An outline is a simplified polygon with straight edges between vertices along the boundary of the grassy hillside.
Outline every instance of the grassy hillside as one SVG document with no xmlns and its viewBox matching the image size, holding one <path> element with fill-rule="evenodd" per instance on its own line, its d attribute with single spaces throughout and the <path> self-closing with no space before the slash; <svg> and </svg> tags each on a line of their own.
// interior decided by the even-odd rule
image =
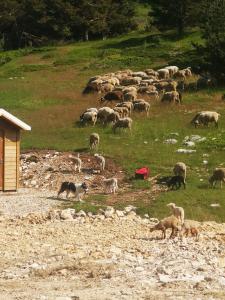
<svg viewBox="0 0 225 300">
<path fill-rule="evenodd" d="M 0 95 L 1 107 L 15 114 L 32 126 L 32 132 L 23 134 L 22 149 L 35 148 L 45 148 L 63 150 L 87 151 L 89 133 L 96 131 L 101 135 L 101 143 L 99 152 L 114 158 L 124 167 L 129 178 L 137 167 L 148 165 L 151 169 L 152 174 L 169 175 L 175 162 L 184 161 L 189 167 L 188 172 L 187 189 L 163 194 L 152 203 L 147 199 L 137 199 L 135 204 L 139 206 L 141 212 L 148 212 L 152 215 L 158 217 L 169 213 L 164 204 L 173 201 L 185 207 L 188 217 L 202 220 L 210 219 L 220 221 L 225 221 L 225 205 L 223 199 L 225 192 L 218 189 L 214 190 L 208 188 L 207 183 L 209 175 L 216 166 L 224 164 L 225 134 L 224 104 L 221 100 L 221 95 L 225 89 L 205 90 L 198 92 L 192 92 L 184 94 L 184 103 L 181 107 L 169 106 L 163 106 L 159 103 L 153 103 L 149 117 L 134 115 L 134 125 L 132 133 L 121 132 L 117 134 L 113 134 L 110 127 L 103 128 L 98 126 L 94 129 L 90 127 L 80 128 L 76 123 L 81 112 L 88 107 L 98 106 L 99 95 L 82 96 L 81 92 L 89 77 L 94 75 L 121 69 L 128 68 L 135 70 L 143 70 L 147 68 L 157 68 L 170 63 L 176 63 L 181 66 L 192 64 L 194 57 L 190 41 L 200 41 L 199 31 L 191 31 L 182 39 L 178 41 L 171 31 L 166 34 L 132 33 L 128 35 L 104 41 L 95 41 L 64 46 L 22 50 L 0 54 Z M 219 130 L 212 127 L 208 129 L 195 129 L 189 125 L 195 111 L 210 109 L 220 112 L 222 116 Z M 197 134 L 206 137 L 206 141 L 196 145 L 196 154 L 179 154 L 174 151 L 182 147 L 184 137 L 192 134 Z M 170 138 L 175 131 L 178 142 L 175 146 L 164 143 L 165 139 Z M 220 208 L 211 208 L 210 203 L 220 203 Z M 134 187 L 143 187 L 141 183 L 135 182 Z M 202 163 L 206 158 L 209 162 L 207 166 Z"/>
</svg>

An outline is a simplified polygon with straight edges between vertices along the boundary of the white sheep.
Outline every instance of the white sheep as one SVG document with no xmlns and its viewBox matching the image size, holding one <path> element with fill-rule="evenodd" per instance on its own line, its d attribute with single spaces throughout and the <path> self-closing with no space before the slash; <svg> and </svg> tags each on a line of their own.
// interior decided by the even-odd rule
<svg viewBox="0 0 225 300">
<path fill-rule="evenodd" d="M 90 135 L 89 142 L 90 148 L 91 150 L 98 147 L 100 140 L 99 134 L 95 133 L 93 133 Z"/>
<path fill-rule="evenodd" d="M 122 118 L 117 121 L 116 122 L 113 127 L 113 131 L 116 132 L 116 129 L 119 128 L 129 128 L 127 129 L 131 130 L 132 122 L 133 122 L 131 118 L 127 117 L 128 118 Z"/>
<path fill-rule="evenodd" d="M 213 175 L 209 178 L 210 185 L 211 183 L 212 187 L 215 187 L 216 186 L 216 182 L 219 181 L 220 183 L 220 188 L 222 188 L 222 183 L 225 182 L 225 168 L 217 168 L 213 171 Z"/>
<path fill-rule="evenodd" d="M 117 178 L 111 178 L 107 179 L 104 179 L 103 181 L 105 188 L 105 192 L 107 193 L 111 193 L 115 194 L 115 193 L 118 189 L 118 182 Z"/>
<path fill-rule="evenodd" d="M 191 234 L 191 235 L 196 237 L 196 240 L 198 240 L 199 236 L 200 223 L 196 221 L 192 220 L 189 220 L 185 219 L 183 224 L 182 227 L 182 235 L 184 234 L 187 238 L 190 232 Z"/>
<path fill-rule="evenodd" d="M 100 170 L 103 171 L 104 171 L 105 167 L 105 158 L 103 156 L 96 153 L 94 156 L 96 159 L 96 160 L 98 163 L 100 167 Z"/>
<path fill-rule="evenodd" d="M 80 116 L 80 122 L 85 125 L 88 125 L 86 124 L 90 123 L 94 126 L 96 124 L 97 118 L 97 113 L 94 111 L 88 111 L 84 113 Z"/>
<path fill-rule="evenodd" d="M 174 174 L 177 176 L 182 176 L 184 179 L 185 182 L 186 178 L 187 168 L 185 164 L 186 163 L 181 162 L 177 162 L 174 167 L 173 170 Z"/>
<path fill-rule="evenodd" d="M 219 113 L 211 111 L 204 111 L 197 113 L 195 117 L 192 119 L 191 123 L 195 125 L 195 127 L 196 127 L 201 124 L 208 127 L 209 123 L 215 123 L 215 127 L 219 128 L 218 127 L 218 122 L 219 118 L 221 115 Z"/>
<path fill-rule="evenodd" d="M 146 112 L 147 116 L 149 115 L 150 105 L 149 103 L 145 101 L 140 101 L 142 102 L 136 103 L 134 105 L 134 111 L 145 112 Z"/>
<path fill-rule="evenodd" d="M 80 155 L 78 152 L 77 157 L 72 157 L 72 161 L 74 165 L 74 169 L 76 173 L 77 169 L 79 174 L 81 171 L 82 164 L 82 160 L 80 159 Z"/>
<path fill-rule="evenodd" d="M 161 79 L 169 79 L 170 77 L 170 73 L 168 69 L 164 68 L 162 69 L 160 69 L 157 71 L 159 75 L 160 80 Z"/>
<path fill-rule="evenodd" d="M 128 108 L 124 106 L 120 107 L 116 106 L 115 108 L 114 106 L 114 111 L 118 113 L 119 113 L 119 114 L 121 118 L 128 117 L 129 115 L 129 110 Z"/>
<path fill-rule="evenodd" d="M 180 93 L 176 91 L 172 91 L 170 92 L 166 92 L 163 96 L 161 100 L 161 102 L 165 102 L 176 103 L 180 104 L 182 101 L 182 97 Z"/>
<path fill-rule="evenodd" d="M 184 222 L 184 209 L 182 207 L 178 207 L 174 204 L 176 203 L 170 203 L 166 205 L 169 207 L 170 207 L 173 213 L 173 214 L 176 218 L 180 219 L 182 226 Z"/>
<path fill-rule="evenodd" d="M 164 68 L 167 69 L 168 69 L 171 77 L 177 72 L 179 71 L 179 68 L 176 66 L 168 66 Z"/>
<path fill-rule="evenodd" d="M 108 107 L 103 107 L 99 109 L 97 115 L 97 119 L 101 121 L 104 124 L 107 120 L 108 116 L 113 113 L 114 113 L 114 110 Z"/>
</svg>

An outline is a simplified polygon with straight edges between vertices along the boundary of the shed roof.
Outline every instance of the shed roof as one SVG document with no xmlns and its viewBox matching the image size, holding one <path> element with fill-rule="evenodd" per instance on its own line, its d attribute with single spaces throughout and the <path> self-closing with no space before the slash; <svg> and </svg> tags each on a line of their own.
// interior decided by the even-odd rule
<svg viewBox="0 0 225 300">
<path fill-rule="evenodd" d="M 0 109 L 0 118 L 2 117 L 9 121 L 15 125 L 19 127 L 24 130 L 31 130 L 31 127 L 27 124 L 22 121 L 5 110 L 1 108 Z"/>
</svg>

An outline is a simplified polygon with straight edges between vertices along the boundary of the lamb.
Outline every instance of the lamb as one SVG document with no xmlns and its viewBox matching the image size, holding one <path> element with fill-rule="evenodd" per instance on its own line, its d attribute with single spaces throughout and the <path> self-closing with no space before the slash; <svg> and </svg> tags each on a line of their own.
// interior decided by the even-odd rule
<svg viewBox="0 0 225 300">
<path fill-rule="evenodd" d="M 111 178 L 107 179 L 104 179 L 103 181 L 105 188 L 105 192 L 107 193 L 111 193 L 115 194 L 115 193 L 118 189 L 118 182 L 117 178 Z"/>
<path fill-rule="evenodd" d="M 173 170 L 174 174 L 178 176 L 183 176 L 184 180 L 186 180 L 186 174 L 187 168 L 185 164 L 186 163 L 181 162 L 177 162 L 174 167 Z"/>
<path fill-rule="evenodd" d="M 220 181 L 220 188 L 222 188 L 222 183 L 225 182 L 225 168 L 216 168 L 213 173 L 213 175 L 209 178 L 209 182 L 213 188 L 214 187 L 216 186 L 216 182 L 219 181 Z"/>
<path fill-rule="evenodd" d="M 108 92 L 105 96 L 100 99 L 100 102 L 109 101 L 123 101 L 123 93 L 120 91 L 111 91 L 113 92 Z"/>
<path fill-rule="evenodd" d="M 181 104 L 182 100 L 182 96 L 179 92 L 175 91 L 170 91 L 172 92 L 166 92 L 163 96 L 161 100 L 161 102 L 165 102 L 176 103 Z"/>
<path fill-rule="evenodd" d="M 187 77 L 191 77 L 192 75 L 191 67 L 188 67 L 183 70 L 185 73 L 186 78 Z"/>
<path fill-rule="evenodd" d="M 82 164 L 82 160 L 80 159 L 80 155 L 78 152 L 77 157 L 72 157 L 71 159 L 74 165 L 74 169 L 76 173 L 77 169 L 79 174 L 81 171 Z"/>
<path fill-rule="evenodd" d="M 123 118 L 119 119 L 115 124 L 114 123 L 113 130 L 115 134 L 117 128 L 129 128 L 127 129 L 131 130 L 132 122 L 133 122 L 131 118 L 127 117 L 128 118 Z"/>
<path fill-rule="evenodd" d="M 159 75 L 159 79 L 169 79 L 170 77 L 170 73 L 168 69 L 164 68 L 162 69 L 160 69 L 157 71 Z"/>
<path fill-rule="evenodd" d="M 208 127 L 209 123 L 215 123 L 215 127 L 218 128 L 218 122 L 219 118 L 221 115 L 219 113 L 210 111 L 203 111 L 198 113 L 197 113 L 195 117 L 192 119 L 191 124 L 194 124 L 195 126 L 196 127 L 201 124 Z"/>
<path fill-rule="evenodd" d="M 88 111 L 84 113 L 80 116 L 80 122 L 85 125 L 88 125 L 86 124 L 90 123 L 94 126 L 96 124 L 97 118 L 97 113 L 94 111 Z"/>
<path fill-rule="evenodd" d="M 150 232 L 152 232 L 156 230 L 161 230 L 162 232 L 162 239 L 165 239 L 166 237 L 166 230 L 170 228 L 172 229 L 172 231 L 170 237 L 171 238 L 174 236 L 177 231 L 181 232 L 181 227 L 180 220 L 173 215 L 168 217 L 167 217 L 163 219 L 153 227 L 150 230 Z"/>
<path fill-rule="evenodd" d="M 168 206 L 166 207 L 170 207 L 174 216 L 179 219 L 180 219 L 182 226 L 184 223 L 184 209 L 181 207 L 176 206 L 175 203 L 170 203 L 166 205 Z"/>
<path fill-rule="evenodd" d="M 193 220 L 189 220 L 185 219 L 182 227 L 182 234 L 184 234 L 187 238 L 190 232 L 191 234 L 191 235 L 196 237 L 196 240 L 198 240 L 199 236 L 199 230 L 200 226 L 199 222 Z"/>
<path fill-rule="evenodd" d="M 150 104 L 148 102 L 144 101 L 137 103 L 134 104 L 134 111 L 145 112 L 146 112 L 147 116 L 149 115 Z"/>
<path fill-rule="evenodd" d="M 114 110 L 108 107 L 104 107 L 100 108 L 97 114 L 97 119 L 104 124 L 105 124 L 105 123 L 107 120 L 108 116 L 112 114 L 113 112 L 114 114 Z"/>
<path fill-rule="evenodd" d="M 90 135 L 89 142 L 90 148 L 91 150 L 97 148 L 99 144 L 100 140 L 99 134 L 95 133 L 93 133 Z"/>
<path fill-rule="evenodd" d="M 105 167 L 105 158 L 103 156 L 96 153 L 94 156 L 96 159 L 96 160 L 100 167 L 100 171 L 104 171 Z"/>
<path fill-rule="evenodd" d="M 186 186 L 185 180 L 183 176 L 176 175 L 176 176 L 171 177 L 169 181 L 167 183 L 168 187 L 174 189 L 174 188 L 178 189 L 182 186 L 180 185 L 183 184 L 185 190 Z"/>
</svg>

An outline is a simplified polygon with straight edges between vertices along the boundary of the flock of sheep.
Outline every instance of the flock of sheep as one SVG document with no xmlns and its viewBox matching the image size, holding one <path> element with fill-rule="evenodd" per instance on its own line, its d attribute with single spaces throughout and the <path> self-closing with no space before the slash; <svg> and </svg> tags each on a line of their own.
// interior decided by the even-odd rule
<svg viewBox="0 0 225 300">
<path fill-rule="evenodd" d="M 98 101 L 102 104 L 117 102 L 113 107 L 104 106 L 99 108 L 89 108 L 80 115 L 80 123 L 85 126 L 88 124 L 94 125 L 98 122 L 103 125 L 112 124 L 112 129 L 115 134 L 117 128 L 128 128 L 130 131 L 133 123 L 131 116 L 133 112 L 144 112 L 148 117 L 150 108 L 150 100 L 160 100 L 163 102 L 178 104 L 182 104 L 182 96 L 181 92 L 187 89 L 195 89 L 212 86 L 211 80 L 206 78 L 199 78 L 195 83 L 191 82 L 187 79 L 193 76 L 190 67 L 181 70 L 176 66 L 168 66 L 158 70 L 148 69 L 144 71 L 134 72 L 130 70 L 125 70 L 93 77 L 88 82 L 83 92 L 84 94 L 95 92 L 103 94 Z M 173 215 L 162 220 L 151 229 L 151 231 L 160 230 L 163 232 L 163 238 L 165 238 L 167 227 L 172 229 L 171 238 L 178 232 L 186 234 L 186 236 L 190 233 L 198 237 L 198 229 L 195 221 L 188 220 L 184 220 L 184 211 L 182 207 L 178 207 L 173 203 L 168 204 L 172 209 Z M 186 188 L 186 182 L 187 166 L 182 162 L 178 162 L 173 169 L 174 176 L 172 176 L 168 182 L 168 187 L 176 188 L 180 188 L 182 184 Z M 206 126 L 213 122 L 218 128 L 219 113 L 212 111 L 202 111 L 197 113 L 190 123 L 196 127 L 201 125 Z M 225 168 L 216 168 L 209 180 L 210 184 L 215 187 L 217 181 L 220 181 L 221 186 L 225 179 Z M 111 178 L 104 180 L 106 191 L 115 193 L 118 188 L 117 178 Z M 90 149 L 93 150 L 97 148 L 101 139 L 97 133 L 90 134 Z M 105 166 L 105 160 L 103 156 L 95 154 L 96 159 L 100 165 L 100 170 L 103 171 Z M 145 95 L 145 100 L 140 97 Z"/>
</svg>

